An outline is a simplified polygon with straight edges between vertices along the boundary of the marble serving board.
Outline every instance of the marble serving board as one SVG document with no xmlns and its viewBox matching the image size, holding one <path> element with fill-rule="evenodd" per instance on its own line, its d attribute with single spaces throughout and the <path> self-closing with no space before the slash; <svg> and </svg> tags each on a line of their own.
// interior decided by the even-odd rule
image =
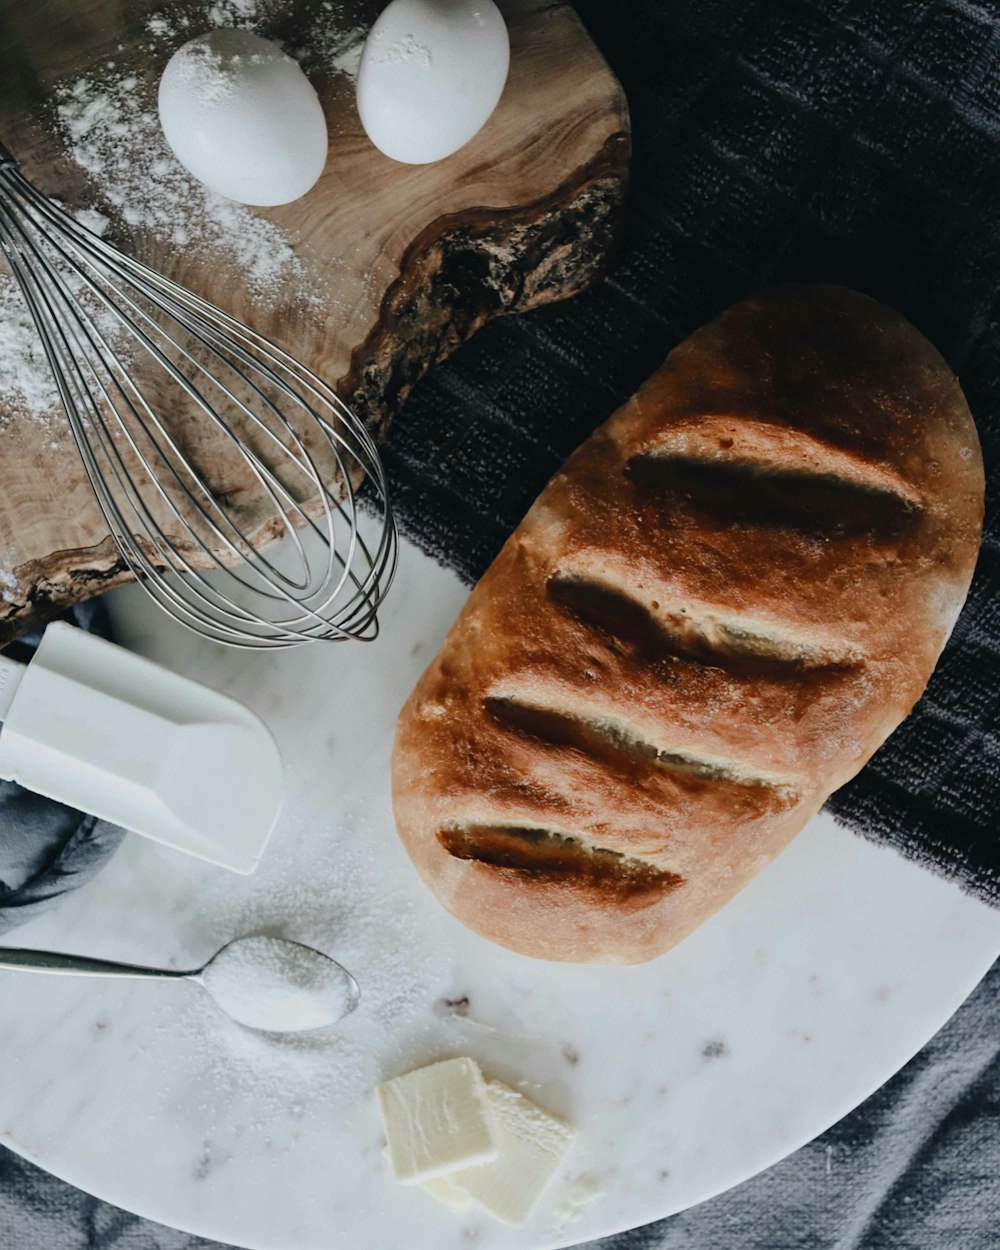
<svg viewBox="0 0 1000 1250">
<path fill-rule="evenodd" d="M 116 627 L 127 645 L 246 700 L 271 724 L 288 763 L 289 800 L 257 876 L 242 879 L 132 837 L 100 879 L 7 939 L 9 944 L 60 948 L 177 967 L 192 966 L 242 931 L 267 931 L 314 943 L 343 959 L 362 983 L 363 1005 L 337 1032 L 300 1043 L 256 1036 L 226 1021 L 196 987 L 183 984 L 119 984 L 0 973 L 0 1049 L 8 1079 L 0 1085 L 0 1141 L 100 1198 L 193 1233 L 258 1250 L 387 1250 L 534 1250 L 571 1244 L 655 1219 L 700 1201 L 778 1160 L 842 1116 L 900 1067 L 962 1002 L 1000 951 L 1000 917 L 936 877 L 820 818 L 731 905 L 656 963 L 625 969 L 548 965 L 499 949 L 454 923 L 422 886 L 394 836 L 387 771 L 396 712 L 463 602 L 465 592 L 455 577 L 406 544 L 377 644 L 307 648 L 264 660 L 197 641 L 158 616 L 134 587 L 110 596 Z M 508 1229 L 475 1210 L 456 1218 L 424 1193 L 395 1184 L 383 1159 L 373 1088 L 379 1080 L 435 1058 L 464 1053 L 578 1126 L 580 1140 L 529 1227 Z"/>
</svg>

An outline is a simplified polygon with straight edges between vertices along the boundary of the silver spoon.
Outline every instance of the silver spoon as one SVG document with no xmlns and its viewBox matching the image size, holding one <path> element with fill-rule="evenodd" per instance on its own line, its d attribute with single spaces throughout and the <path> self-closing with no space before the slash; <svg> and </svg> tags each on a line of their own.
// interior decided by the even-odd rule
<svg viewBox="0 0 1000 1250">
<path fill-rule="evenodd" d="M 224 1012 L 241 1025 L 269 1032 L 306 1032 L 329 1027 L 353 1012 L 360 1002 L 360 990 L 354 976 L 333 959 L 303 944 L 261 935 L 236 939 L 222 948 L 202 968 L 185 971 L 159 969 L 63 953 L 0 947 L 0 969 L 116 978 L 182 980 L 191 981 L 205 989 Z"/>
</svg>

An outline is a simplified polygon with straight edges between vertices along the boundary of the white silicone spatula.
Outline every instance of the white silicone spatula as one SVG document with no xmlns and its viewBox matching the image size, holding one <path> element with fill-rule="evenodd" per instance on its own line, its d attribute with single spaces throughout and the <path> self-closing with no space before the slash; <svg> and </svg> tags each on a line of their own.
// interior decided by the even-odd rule
<svg viewBox="0 0 1000 1250">
<path fill-rule="evenodd" d="M 283 768 L 275 742 L 261 721 L 240 703 L 91 634 L 63 623 L 50 623 L 32 660 L 24 666 L 0 654 L 0 777 L 189 854 L 245 874 L 254 871 L 277 817 L 283 796 Z"/>
</svg>

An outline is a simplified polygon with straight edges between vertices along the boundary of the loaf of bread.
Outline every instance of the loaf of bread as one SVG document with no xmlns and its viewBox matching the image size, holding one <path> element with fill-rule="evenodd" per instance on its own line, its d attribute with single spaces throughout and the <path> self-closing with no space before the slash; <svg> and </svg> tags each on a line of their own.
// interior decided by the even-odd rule
<svg viewBox="0 0 1000 1250">
<path fill-rule="evenodd" d="M 782 286 L 731 308 L 676 348 L 636 395 L 569 458 L 491 565 L 400 715 L 394 759 L 394 800 L 399 833 L 417 869 L 441 902 L 465 925 L 515 951 L 551 960 L 636 963 L 664 952 L 729 900 L 785 847 L 834 790 L 854 775 L 912 708 L 925 686 L 967 594 L 980 539 L 985 481 L 976 431 L 958 382 L 937 352 L 904 318 L 862 295 L 835 286 Z"/>
</svg>

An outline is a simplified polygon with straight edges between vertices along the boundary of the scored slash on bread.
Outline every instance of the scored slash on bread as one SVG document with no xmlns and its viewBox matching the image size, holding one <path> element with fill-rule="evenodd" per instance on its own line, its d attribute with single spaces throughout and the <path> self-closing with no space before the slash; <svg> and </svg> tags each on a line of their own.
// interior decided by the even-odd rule
<svg viewBox="0 0 1000 1250">
<path fill-rule="evenodd" d="M 901 316 L 850 290 L 827 286 L 786 286 L 736 305 L 674 349 L 663 366 L 555 475 L 485 575 L 400 715 L 393 769 L 397 828 L 418 870 L 443 904 L 468 926 L 517 951 L 556 960 L 633 962 L 659 955 L 726 902 L 783 848 L 835 789 L 856 773 L 914 705 L 929 677 L 968 591 L 980 539 L 984 483 L 979 440 L 958 383 L 936 351 Z"/>
</svg>

